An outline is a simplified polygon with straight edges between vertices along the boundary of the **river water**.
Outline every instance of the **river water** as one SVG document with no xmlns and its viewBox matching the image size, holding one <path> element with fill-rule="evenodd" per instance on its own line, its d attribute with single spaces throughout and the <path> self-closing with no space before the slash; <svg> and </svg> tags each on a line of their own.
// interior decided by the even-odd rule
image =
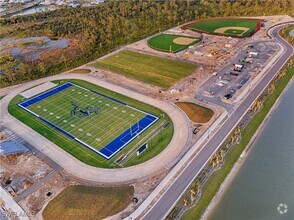
<svg viewBox="0 0 294 220">
<path fill-rule="evenodd" d="M 286 90 L 277 107 L 272 113 L 268 122 L 253 145 L 246 158 L 242 166 L 228 187 L 225 193 L 208 219 L 219 220 L 269 220 L 284 219 L 294 220 L 294 97 L 294 82 L 292 85 Z M 278 206 L 281 207 L 279 213 Z"/>
</svg>

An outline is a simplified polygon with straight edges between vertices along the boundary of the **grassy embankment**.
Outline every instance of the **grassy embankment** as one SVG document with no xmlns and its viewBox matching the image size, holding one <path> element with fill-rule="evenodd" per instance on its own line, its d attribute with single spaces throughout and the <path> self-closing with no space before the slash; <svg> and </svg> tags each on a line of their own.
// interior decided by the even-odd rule
<svg viewBox="0 0 294 220">
<path fill-rule="evenodd" d="M 43 216 L 44 220 L 61 219 L 65 220 L 96 219 L 102 219 L 107 217 L 118 213 L 126 208 L 130 203 L 135 189 L 131 186 L 121 187 L 106 187 L 76 186 L 70 186 L 61 192 L 59 195 L 49 202 L 43 212 Z"/>
<path fill-rule="evenodd" d="M 205 123 L 209 121 L 212 117 L 214 114 L 214 112 L 210 109 L 203 106 L 198 105 L 194 103 L 184 102 L 177 102 L 179 103 L 175 103 L 178 107 L 184 111 L 190 120 L 197 123 Z"/>
</svg>

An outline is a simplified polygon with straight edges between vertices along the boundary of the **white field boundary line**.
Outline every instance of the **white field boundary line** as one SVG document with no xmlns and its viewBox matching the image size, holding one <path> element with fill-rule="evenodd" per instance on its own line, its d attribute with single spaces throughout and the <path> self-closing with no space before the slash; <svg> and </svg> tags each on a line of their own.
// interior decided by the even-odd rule
<svg viewBox="0 0 294 220">
<path fill-rule="evenodd" d="M 114 152 L 113 153 L 110 157 L 109 155 L 109 159 L 112 157 L 119 151 L 132 141 L 145 131 L 147 129 L 152 126 L 156 121 L 157 123 L 158 118 L 156 119 L 142 130 L 142 131 L 138 133 L 130 139 L 128 140 L 130 141 L 128 141 L 118 149 Z M 111 151 L 110 150 L 106 148 L 108 151 L 113 152 Z M 102 147 L 101 151 L 103 149 Z"/>
<path fill-rule="evenodd" d="M 142 206 L 148 207 L 159 193 L 162 189 L 163 190 L 166 183 L 170 182 L 172 178 L 180 168 L 182 168 L 183 164 L 187 161 L 187 156 L 189 160 L 189 158 L 195 147 L 199 141 L 197 141 L 195 145 L 189 150 L 181 160 L 169 174 L 162 181 L 140 206 L 138 209 L 136 209 L 129 217 L 125 218 L 130 220 L 138 218 L 145 210 L 146 208 L 139 208 Z M 194 180 L 193 178 L 192 180 L 174 203 L 165 215 L 164 218 L 168 215 L 178 201 L 186 191 Z M 215 149 L 215 150 L 205 164 L 204 164 L 196 175 L 197 176 L 206 165 L 209 160 L 215 153 L 218 150 L 222 143 Z M 265 87 L 262 90 L 258 96 L 259 97 L 267 87 L 272 80 L 276 75 L 276 73 L 269 81 Z M 251 103 L 251 104 L 241 117 L 239 119 L 236 125 L 240 122 L 254 102 Z M 224 140 L 228 137 L 230 133 L 235 129 L 235 125 L 225 137 Z M 278 70 L 277 72 L 281 71 L 280 70 L 289 59 L 291 57 L 289 57 Z M 182 171 L 177 175 L 176 180 L 184 170 L 183 168 Z M 190 160 L 186 167 L 190 164 L 191 164 L 192 160 Z M 166 188 L 165 192 L 170 188 L 171 184 L 170 184 L 167 189 Z M 281 46 L 278 42 L 278 44 L 282 49 L 285 46 Z M 142 218 L 148 214 L 148 212 L 146 212 Z M 160 200 L 158 198 L 154 205 L 153 206 Z M 200 151 L 194 156 L 194 158 L 198 155 Z M 214 132 L 213 137 L 215 134 Z M 227 118 L 226 121 L 228 120 Z"/>
<path fill-rule="evenodd" d="M 113 156 L 119 151 L 136 138 L 141 134 L 147 129 L 155 123 L 158 119 L 158 117 L 151 115 L 151 116 L 155 117 L 155 120 L 143 129 L 142 130 L 142 131 L 138 133 L 128 141 L 124 144 L 118 149 L 109 156 L 107 156 L 102 153 L 98 150 L 92 147 L 83 141 L 73 135 L 69 133 L 69 134 L 73 136 L 75 140 L 88 148 L 104 157 L 104 158 L 109 159 Z M 23 103 L 18 104 L 18 105 L 32 114 L 38 117 L 39 119 L 39 116 L 21 105 Z M 91 91 L 85 88 L 79 86 L 75 84 L 69 82 L 72 86 L 76 86 L 89 92 L 91 92 Z M 63 131 L 63 132 L 68 133 L 67 131 L 58 126 L 54 123 L 53 123 L 54 125 Z M 134 110 L 139 111 L 141 111 L 135 108 L 133 108 Z M 132 108 L 131 106 L 124 105 L 127 107 Z M 48 121 L 48 120 L 44 118 L 44 120 Z M 109 100 L 113 101 L 110 99 L 109 99 Z M 107 148 L 106 149 L 109 151 Z M 34 96 L 33 98 L 35 98 Z M 27 99 L 26 101 L 28 101 Z M 141 112 L 143 112 L 142 110 Z M 150 115 L 149 113 L 148 115 Z"/>
<path fill-rule="evenodd" d="M 19 94 L 22 96 L 27 99 L 31 98 L 39 94 L 44 92 L 57 86 L 58 85 L 51 82 L 46 82 L 44 83 L 39 85 L 35 87 L 29 89 Z"/>
<path fill-rule="evenodd" d="M 195 178 L 191 180 L 187 186 L 183 191 L 176 201 L 175 201 L 171 207 L 164 216 L 164 220 L 166 218 L 176 204 L 183 195 L 187 190 L 195 179 Z M 276 75 L 290 58 L 291 57 L 290 55 L 278 69 L 276 73 L 273 76 L 268 82 L 258 95 L 257 98 L 261 95 L 272 81 L 276 76 Z M 253 101 L 244 113 L 238 120 L 235 126 L 232 127 L 232 128 L 227 134 L 223 140 L 225 140 L 226 140 L 231 133 L 243 118 L 254 103 Z M 223 141 L 220 144 L 211 155 L 204 165 L 203 165 L 199 171 L 195 176 L 195 177 L 199 175 L 199 174 L 207 164 L 208 162 L 221 146 L 223 142 Z M 283 51 L 285 51 L 285 47 L 279 43 L 276 42 L 280 47 Z M 277 52 L 276 57 L 279 57 L 278 54 Z M 191 160 L 190 160 L 189 164 L 193 161 Z M 293 48 L 292 45 L 288 44 L 289 45 Z M 255 88 L 258 85 L 254 85 Z M 195 158 L 196 156 L 199 152 L 194 156 Z M 272 32 L 272 29 L 269 31 Z M 144 215 L 145 216 L 148 212 Z M 275 64 L 277 62 L 276 60 Z M 268 71 L 268 70 L 269 69 L 265 70 Z M 179 176 L 178 174 L 178 176 L 177 179 Z M 214 137 L 214 134 L 213 135 Z"/>
<path fill-rule="evenodd" d="M 63 126 L 63 124 L 60 125 L 54 122 L 53 123 L 56 125 L 60 127 L 61 125 L 63 130 L 67 130 L 71 133 L 72 131 L 70 127 L 71 126 Z M 88 124 L 92 125 L 93 126 L 88 129 L 84 130 L 84 133 L 88 132 L 90 130 L 94 127 L 98 128 L 96 126 L 96 125 L 88 121 L 83 123 Z M 120 105 L 115 102 L 111 102 L 110 100 L 106 99 L 104 99 L 110 101 L 108 102 L 112 104 L 114 103 L 120 106 L 120 110 L 125 108 L 123 107 L 125 106 Z M 57 106 L 58 102 L 57 104 L 53 104 L 49 102 L 48 105 L 53 105 L 51 106 L 56 107 L 59 109 L 61 108 L 57 107 Z M 80 120 L 76 119 L 72 121 L 73 124 L 78 123 L 80 122 L 78 121 Z M 121 124 L 125 122 L 126 121 L 119 119 L 121 118 L 115 117 L 120 120 L 119 124 Z M 45 117 L 47 118 L 52 122 L 52 118 L 49 116 L 50 117 Z M 85 125 L 82 123 L 80 123 L 80 126 L 82 127 Z M 75 97 L 70 96 L 71 99 L 75 99 Z M 81 101 L 86 104 L 88 103 L 81 100 Z M 111 114 L 112 111 L 106 113 Z M 127 118 L 131 119 L 132 117 L 130 116 Z M 119 125 L 116 127 L 120 127 Z M 53 116 L 52 116 L 53 118 L 55 117 Z M 98 94 L 93 94 L 96 95 Z M 104 120 L 100 121 L 101 122 Z M 101 130 L 103 129 L 98 129 Z M 62 112 L 64 112 L 63 110 Z M 115 112 L 114 110 L 113 112 Z M 64 114 L 66 114 L 65 112 Z M 111 117 L 113 117 L 112 115 Z M 106 118 L 105 120 L 107 120 Z M 115 124 L 114 122 L 113 124 Z M 118 124 L 117 122 L 116 124 Z M 115 136 L 114 137 L 115 139 Z"/>
<path fill-rule="evenodd" d="M 78 138 L 74 135 L 73 135 L 77 141 L 85 145 L 93 150 L 97 153 L 99 153 L 96 149 L 87 144 L 83 141 Z M 104 99 L 108 101 L 108 103 L 114 103 L 120 106 L 122 106 L 122 105 L 122 104 L 115 102 L 114 101 L 103 96 L 100 96 Z M 121 109 L 125 109 L 123 107 L 127 107 L 132 108 L 133 110 L 145 113 L 146 112 L 141 111 L 137 109 L 127 105 L 123 105 L 121 108 Z M 69 84 L 73 84 L 71 85 L 76 86 L 81 89 L 85 90 L 92 94 L 93 92 L 87 89 L 72 83 Z M 67 128 L 67 129 L 62 128 L 58 125 L 55 124 L 57 123 L 53 123 L 56 126 L 65 131 L 69 130 L 69 132 L 72 136 L 71 130 Z M 38 115 L 28 109 L 23 107 L 25 109 L 36 116 L 39 117 Z M 158 117 L 153 116 L 156 118 L 156 122 L 158 119 Z M 99 95 L 94 93 L 94 95 L 99 96 Z M 51 103 L 54 106 L 58 108 L 57 106 Z M 95 127 L 92 123 L 89 123 L 94 126 L 91 127 Z M 51 121 L 49 116 L 49 120 L 52 122 L 52 119 Z M 124 123 L 124 121 L 121 121 L 121 123 Z M 139 133 L 139 134 L 140 135 L 142 132 Z M 82 102 L 84 103 L 83 100 Z M 114 139 L 116 138 L 115 136 Z M 73 98 L 72 96 L 71 98 Z M 148 115 L 150 115 L 149 113 Z M 144 130 L 146 130 L 145 128 Z"/>
<path fill-rule="evenodd" d="M 27 102 L 44 94 L 52 91 L 53 90 L 54 90 L 67 84 L 72 84 L 68 82 L 68 83 L 63 84 L 61 85 L 48 90 L 41 93 L 26 100 L 18 104 L 22 104 Z M 56 91 L 58 92 L 54 93 L 55 94 L 61 91 Z M 66 89 L 69 88 L 68 86 Z"/>
</svg>

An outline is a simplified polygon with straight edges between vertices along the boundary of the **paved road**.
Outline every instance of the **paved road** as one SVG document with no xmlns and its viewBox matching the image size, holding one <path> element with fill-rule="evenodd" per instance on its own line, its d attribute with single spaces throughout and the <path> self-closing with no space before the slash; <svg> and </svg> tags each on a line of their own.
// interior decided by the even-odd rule
<svg viewBox="0 0 294 220">
<path fill-rule="evenodd" d="M 175 181 L 161 197 L 148 213 L 144 216 L 144 220 L 164 219 L 164 218 L 169 212 L 172 208 L 177 200 L 179 199 L 186 188 L 200 171 L 209 159 L 212 154 L 213 154 L 230 132 L 236 125 L 242 116 L 246 113 L 248 109 L 255 100 L 279 70 L 293 53 L 293 47 L 286 42 L 278 35 L 278 31 L 281 27 L 277 27 L 273 29 L 272 34 L 273 39 L 274 39 L 285 47 L 285 52 L 272 67 L 261 80 L 258 84 L 231 115 L 229 118 L 215 134 L 207 143 L 192 161 L 185 169 Z"/>
<path fill-rule="evenodd" d="M 187 144 L 190 144 L 191 132 L 189 121 L 184 113 L 175 106 L 168 103 L 156 100 L 152 98 L 129 90 L 86 75 L 72 74 L 61 74 L 25 83 L 12 91 L 1 100 L 0 101 L 0 112 L 2 123 L 11 130 L 54 161 L 54 162 L 63 167 L 65 171 L 78 178 L 87 181 L 99 183 L 128 183 L 148 176 L 160 171 L 180 154 Z M 165 112 L 171 119 L 174 125 L 174 134 L 170 143 L 165 150 L 155 157 L 141 164 L 134 166 L 125 168 L 113 169 L 106 169 L 94 167 L 83 163 L 54 144 L 44 137 L 9 114 L 7 108 L 10 101 L 18 94 L 27 89 L 44 82 L 61 79 L 72 79 L 74 78 L 89 81 L 102 87 L 107 88 L 113 91 L 127 96 L 157 107 Z"/>
</svg>

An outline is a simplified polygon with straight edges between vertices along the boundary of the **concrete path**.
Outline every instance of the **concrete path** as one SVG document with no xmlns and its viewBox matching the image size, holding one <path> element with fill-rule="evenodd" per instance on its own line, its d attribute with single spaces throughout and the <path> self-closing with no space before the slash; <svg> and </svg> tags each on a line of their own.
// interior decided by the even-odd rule
<svg viewBox="0 0 294 220">
<path fill-rule="evenodd" d="M 170 162 L 191 142 L 190 137 L 191 129 L 186 116 L 182 111 L 172 104 L 156 100 L 146 96 L 106 82 L 86 75 L 72 74 L 62 74 L 58 75 L 52 76 L 26 83 L 13 90 L 0 101 L 1 106 L 0 110 L 2 123 L 7 127 L 36 148 L 55 162 L 64 168 L 65 171 L 78 178 L 94 182 L 103 183 L 126 183 L 133 182 L 134 180 L 143 178 L 163 169 Z M 165 150 L 155 157 L 141 164 L 127 168 L 111 169 L 106 169 L 94 167 L 86 164 L 80 161 L 38 133 L 9 114 L 7 109 L 10 101 L 18 94 L 25 90 L 42 83 L 54 80 L 59 80 L 61 79 L 78 79 L 88 81 L 99 86 L 104 87 L 113 91 L 154 106 L 165 112 L 171 119 L 174 125 L 174 135 L 170 143 Z"/>
<path fill-rule="evenodd" d="M 0 187 L 0 201 L 1 199 L 4 203 L 5 208 L 9 210 L 9 213 L 4 211 L 0 214 L 2 215 L 3 213 L 3 219 L 7 218 L 10 219 L 10 217 L 14 217 L 16 216 L 21 220 L 29 220 L 27 213 L 13 200 L 12 196 L 3 189 L 1 185 Z M 2 217 L 1 218 L 2 220 Z"/>
</svg>

